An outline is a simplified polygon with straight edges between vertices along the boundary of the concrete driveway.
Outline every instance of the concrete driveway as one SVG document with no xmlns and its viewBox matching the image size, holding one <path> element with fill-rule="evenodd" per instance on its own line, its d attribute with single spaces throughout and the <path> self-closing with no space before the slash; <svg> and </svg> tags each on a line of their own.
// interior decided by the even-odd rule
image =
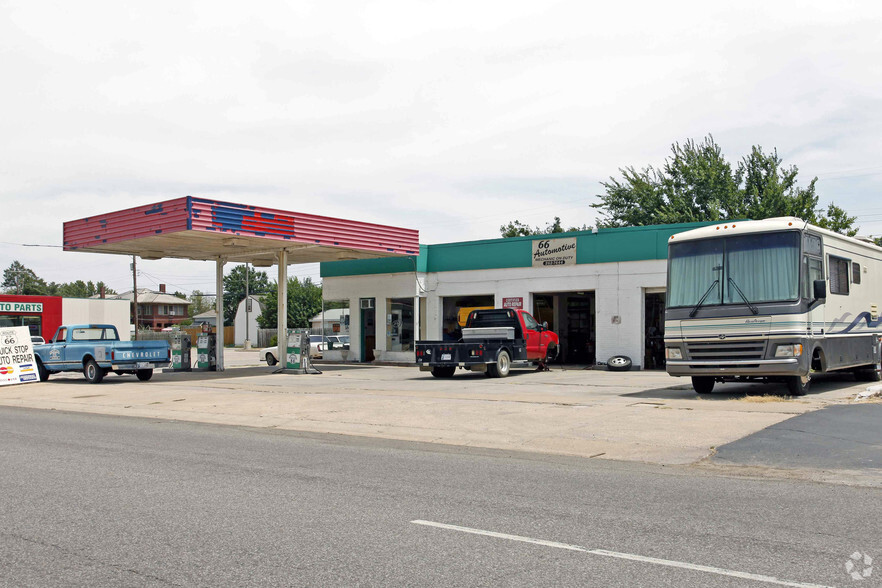
<svg viewBox="0 0 882 588">
<path fill-rule="evenodd" d="M 150 382 L 139 382 L 132 376 L 108 376 L 101 385 L 88 385 L 80 374 L 54 375 L 48 382 L 0 388 L 0 405 L 132 416 L 375 437 L 466 446 L 668 464 L 693 463 L 710 455 L 715 448 L 790 418 L 832 404 L 846 402 L 867 386 L 846 376 L 815 380 L 810 395 L 797 399 L 762 395 L 786 393 L 784 385 L 738 384 L 718 385 L 714 395 L 698 398 L 687 379 L 671 377 L 662 372 L 615 372 L 554 368 L 551 372 L 513 371 L 509 378 L 493 379 L 461 370 L 452 379 L 437 379 L 415 368 L 360 365 L 319 365 L 320 375 L 277 374 L 259 360 L 256 351 L 227 351 L 225 372 L 157 373 Z"/>
</svg>

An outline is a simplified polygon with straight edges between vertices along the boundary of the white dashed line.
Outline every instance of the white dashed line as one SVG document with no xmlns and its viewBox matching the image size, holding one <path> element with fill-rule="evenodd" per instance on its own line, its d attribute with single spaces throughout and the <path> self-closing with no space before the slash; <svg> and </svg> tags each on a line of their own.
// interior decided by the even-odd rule
<svg viewBox="0 0 882 588">
<path fill-rule="evenodd" d="M 774 577 L 690 563 L 598 549 L 591 549 L 580 546 L 490 531 L 423 520 L 412 520 L 414 524 L 514 541 L 608 557 L 703 572 L 784 586 L 800 588 L 832 588 L 824 585 L 783 580 Z"/>
</svg>

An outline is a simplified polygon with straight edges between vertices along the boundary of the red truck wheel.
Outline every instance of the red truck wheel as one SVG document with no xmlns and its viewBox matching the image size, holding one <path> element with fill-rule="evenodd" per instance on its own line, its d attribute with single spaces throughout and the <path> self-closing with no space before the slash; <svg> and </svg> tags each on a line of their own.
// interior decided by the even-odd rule
<svg viewBox="0 0 882 588">
<path fill-rule="evenodd" d="M 497 360 L 495 364 L 489 364 L 487 367 L 487 372 L 490 377 L 499 378 L 505 377 L 509 375 L 511 364 L 510 356 L 506 350 L 501 350 L 497 356 Z"/>
</svg>

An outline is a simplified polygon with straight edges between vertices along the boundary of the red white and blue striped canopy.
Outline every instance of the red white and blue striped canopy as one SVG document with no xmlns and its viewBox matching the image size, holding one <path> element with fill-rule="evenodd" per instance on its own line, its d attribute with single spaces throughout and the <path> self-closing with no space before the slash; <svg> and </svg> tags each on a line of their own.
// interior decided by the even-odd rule
<svg viewBox="0 0 882 588">
<path fill-rule="evenodd" d="M 188 196 L 176 199 L 70 221 L 64 223 L 64 250 L 133 255 L 147 259 L 176 258 L 203 260 L 223 259 L 234 262 L 250 262 L 259 266 L 268 266 L 276 263 L 276 255 L 282 248 L 287 251 L 290 264 L 419 254 L 418 234 L 417 230 L 219 201 Z"/>
</svg>

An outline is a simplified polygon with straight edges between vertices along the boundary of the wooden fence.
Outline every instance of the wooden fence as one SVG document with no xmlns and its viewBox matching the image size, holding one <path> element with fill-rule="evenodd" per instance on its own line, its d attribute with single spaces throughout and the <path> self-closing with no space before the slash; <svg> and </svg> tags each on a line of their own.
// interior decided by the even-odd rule
<svg viewBox="0 0 882 588">
<path fill-rule="evenodd" d="M 137 333 L 140 340 L 165 340 L 170 342 L 175 333 L 174 331 L 148 331 L 142 330 Z M 232 325 L 223 327 L 224 346 L 234 345 L 235 341 L 235 329 Z M 201 326 L 199 327 L 183 327 L 179 331 L 189 334 L 191 338 L 191 344 L 195 347 L 198 336 L 203 332 Z"/>
</svg>

